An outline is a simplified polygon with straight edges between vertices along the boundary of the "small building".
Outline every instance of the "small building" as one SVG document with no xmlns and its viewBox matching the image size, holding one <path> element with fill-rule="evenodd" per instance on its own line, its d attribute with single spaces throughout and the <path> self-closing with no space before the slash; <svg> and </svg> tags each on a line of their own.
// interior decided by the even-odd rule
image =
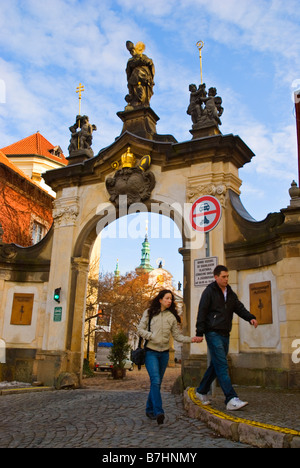
<svg viewBox="0 0 300 468">
<path fill-rule="evenodd" d="M 53 222 L 52 212 L 53 204 L 56 194 L 44 181 L 42 174 L 48 170 L 64 167 L 69 163 L 62 153 L 61 148 L 50 143 L 44 136 L 38 132 L 17 142 L 5 147 L 0 150 L 0 218 L 2 238 L 3 242 L 16 244 L 25 247 L 38 243 L 48 232 Z"/>
<path fill-rule="evenodd" d="M 40 241 L 50 229 L 53 221 L 52 215 L 53 203 L 54 197 L 47 192 L 36 182 L 32 180 L 0 151 L 0 206 L 1 240 L 8 244 L 13 243 L 24 247 L 32 245 Z"/>
<path fill-rule="evenodd" d="M 17 142 L 2 148 L 1 151 L 6 155 L 8 159 L 20 169 L 32 180 L 36 182 L 50 194 L 55 197 L 55 192 L 47 185 L 42 177 L 42 174 L 49 170 L 65 167 L 68 163 L 68 161 L 65 157 L 60 146 L 55 146 L 48 141 L 41 133 L 37 132 Z"/>
</svg>

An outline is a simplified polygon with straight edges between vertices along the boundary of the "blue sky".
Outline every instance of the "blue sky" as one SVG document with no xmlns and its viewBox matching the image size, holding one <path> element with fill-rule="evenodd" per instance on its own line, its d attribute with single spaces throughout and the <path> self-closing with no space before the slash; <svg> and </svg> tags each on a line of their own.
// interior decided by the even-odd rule
<svg viewBox="0 0 300 468">
<path fill-rule="evenodd" d="M 140 0 L 136 2 L 125 0 L 13 0 L 6 2 L 2 0 L 0 15 L 0 147 L 9 145 L 39 130 L 53 145 L 60 145 L 66 156 L 70 137 L 69 128 L 78 112 L 78 96 L 75 91 L 80 81 L 86 87 L 82 99 L 82 110 L 98 128 L 93 140 L 94 153 L 113 142 L 121 132 L 122 124 L 116 113 L 125 109 L 127 89 L 125 69 L 129 54 L 125 45 L 127 40 L 134 42 L 143 41 L 146 46 L 146 54 L 153 59 L 156 71 L 154 93 L 150 105 L 160 118 L 157 127 L 158 133 L 172 133 L 178 141 L 190 140 L 191 118 L 186 113 L 189 101 L 189 83 L 200 83 L 199 53 L 195 43 L 203 39 L 203 80 L 208 87 L 215 86 L 223 101 L 222 134 L 238 134 L 257 156 L 240 171 L 242 203 L 256 220 L 264 219 L 269 212 L 275 212 L 289 205 L 288 190 L 293 179 L 297 179 L 298 168 L 293 92 L 300 87 L 300 10 L 298 0 Z M 174 275 L 176 281 L 181 274 L 182 260 L 177 251 L 180 238 L 165 244 L 154 238 L 151 242 L 154 264 L 157 257 L 164 257 L 167 267 L 173 262 L 180 266 Z M 119 254 L 120 268 L 129 270 L 135 267 L 125 255 Z M 139 244 L 137 256 L 139 263 L 142 234 L 141 238 L 132 240 L 134 245 Z M 111 251 L 111 246 L 103 240 L 105 251 Z M 112 269 L 108 260 L 103 269 Z M 117 240 L 119 246 L 124 253 L 126 248 Z"/>
</svg>

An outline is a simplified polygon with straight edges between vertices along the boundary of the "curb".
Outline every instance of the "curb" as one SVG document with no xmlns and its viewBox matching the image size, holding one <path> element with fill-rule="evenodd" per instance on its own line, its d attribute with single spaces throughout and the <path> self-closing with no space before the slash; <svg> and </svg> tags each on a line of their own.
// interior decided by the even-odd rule
<svg viewBox="0 0 300 468">
<path fill-rule="evenodd" d="M 190 417 L 201 420 L 222 437 L 261 448 L 300 448 L 300 432 L 292 429 L 271 425 L 249 420 L 234 416 L 229 415 L 215 409 L 210 405 L 203 405 L 196 396 L 195 388 L 187 388 L 184 392 L 184 407 Z"/>
<path fill-rule="evenodd" d="M 15 388 L 8 388 L 0 390 L 0 395 L 18 394 L 25 393 L 36 392 L 40 392 L 54 390 L 56 389 L 53 387 L 17 387 Z"/>
</svg>

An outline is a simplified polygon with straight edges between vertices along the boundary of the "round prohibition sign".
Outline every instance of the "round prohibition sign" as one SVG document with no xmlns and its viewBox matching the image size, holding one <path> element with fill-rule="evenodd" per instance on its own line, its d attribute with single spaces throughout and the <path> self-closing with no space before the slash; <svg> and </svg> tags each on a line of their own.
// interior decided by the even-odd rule
<svg viewBox="0 0 300 468">
<path fill-rule="evenodd" d="M 190 221 L 193 228 L 198 231 L 204 232 L 208 232 L 215 228 L 219 222 L 221 218 L 222 211 L 221 206 L 217 198 L 209 195 L 205 195 L 196 200 L 193 204 L 191 209 L 190 216 Z"/>
</svg>

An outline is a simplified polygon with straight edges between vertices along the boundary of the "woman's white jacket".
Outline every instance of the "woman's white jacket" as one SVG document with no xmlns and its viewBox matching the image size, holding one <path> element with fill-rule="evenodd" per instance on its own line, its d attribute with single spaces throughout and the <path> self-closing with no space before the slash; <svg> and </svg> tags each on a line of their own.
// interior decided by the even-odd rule
<svg viewBox="0 0 300 468">
<path fill-rule="evenodd" d="M 178 323 L 174 315 L 167 309 L 152 317 L 150 324 L 150 331 L 148 331 L 148 327 L 149 317 L 148 310 L 145 311 L 137 328 L 138 334 L 147 341 L 147 348 L 157 351 L 162 351 L 169 350 L 170 346 L 170 340 L 171 334 L 176 341 L 181 342 L 189 343 L 192 341 L 190 337 L 182 335 L 179 330 Z"/>
</svg>

